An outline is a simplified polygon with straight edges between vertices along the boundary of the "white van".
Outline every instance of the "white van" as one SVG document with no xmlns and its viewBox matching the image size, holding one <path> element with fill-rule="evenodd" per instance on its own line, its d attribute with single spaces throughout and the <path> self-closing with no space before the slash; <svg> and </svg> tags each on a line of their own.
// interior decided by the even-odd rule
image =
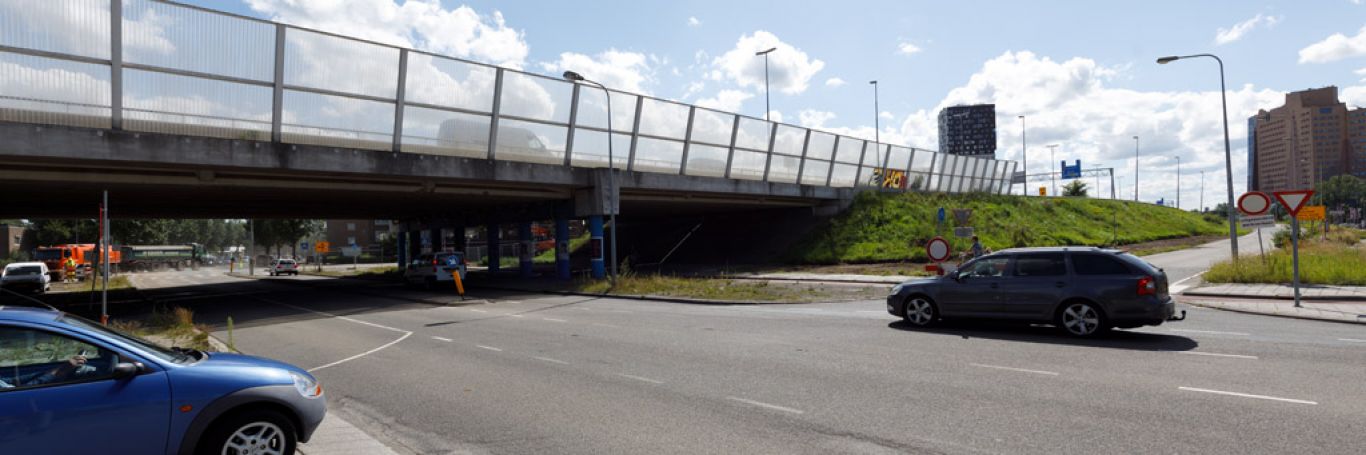
<svg viewBox="0 0 1366 455">
<path fill-rule="evenodd" d="M 12 291 L 27 291 L 41 294 L 50 290 L 51 275 L 49 270 L 44 262 L 20 262 L 6 265 L 0 276 L 0 287 Z"/>
</svg>

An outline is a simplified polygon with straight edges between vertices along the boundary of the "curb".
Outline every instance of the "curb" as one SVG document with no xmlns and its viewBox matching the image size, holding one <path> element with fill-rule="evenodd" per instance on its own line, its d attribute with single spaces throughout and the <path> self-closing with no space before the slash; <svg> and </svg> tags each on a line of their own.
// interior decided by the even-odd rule
<svg viewBox="0 0 1366 455">
<path fill-rule="evenodd" d="M 1358 316 L 1356 320 L 1321 318 L 1302 315 L 1282 313 L 1271 313 L 1240 308 L 1222 306 L 1208 302 L 1192 301 L 1182 301 L 1181 303 L 1198 307 L 1239 313 L 1260 315 L 1285 318 L 1326 322 L 1356 325 L 1366 325 L 1366 318 Z"/>
<path fill-rule="evenodd" d="M 748 280 L 765 281 L 815 282 L 816 283 L 838 283 L 857 284 L 880 285 L 893 286 L 905 281 L 892 282 L 888 281 L 856 280 L 844 279 L 807 279 L 788 277 L 741 276 L 725 275 L 712 277 L 718 279 Z M 910 280 L 927 277 L 912 277 L 907 279 Z"/>
</svg>

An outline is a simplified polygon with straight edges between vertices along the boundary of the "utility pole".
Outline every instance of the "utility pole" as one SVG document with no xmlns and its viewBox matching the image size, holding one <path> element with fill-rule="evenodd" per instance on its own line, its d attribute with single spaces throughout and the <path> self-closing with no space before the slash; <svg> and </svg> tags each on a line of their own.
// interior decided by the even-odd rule
<svg viewBox="0 0 1366 455">
<path fill-rule="evenodd" d="M 1205 171 L 1201 170 L 1201 186 L 1200 201 L 1200 205 L 1199 209 L 1201 213 L 1205 213 L 1205 207 L 1203 204 L 1203 200 L 1205 191 L 1204 190 L 1205 186 L 1204 185 L 1204 181 Z"/>
<path fill-rule="evenodd" d="M 1052 189 L 1052 196 L 1058 196 L 1056 184 L 1056 173 L 1053 172 L 1053 169 L 1050 169 L 1050 177 Z M 1054 163 L 1059 163 L 1055 158 L 1055 149 L 1059 146 L 1056 144 L 1051 144 L 1046 146 L 1050 151 L 1050 160 Z"/>
<path fill-rule="evenodd" d="M 1135 168 L 1134 183 L 1134 200 L 1136 203 L 1139 199 L 1138 184 L 1139 158 L 1139 136 L 1135 135 L 1133 138 L 1135 142 L 1135 163 L 1134 170 Z"/>
<path fill-rule="evenodd" d="M 1177 207 L 1179 210 L 1181 206 L 1180 202 L 1181 198 L 1181 175 L 1180 168 L 1181 158 L 1178 156 L 1176 156 L 1177 164 L 1177 192 L 1176 196 L 1177 202 L 1176 201 Z"/>
<path fill-rule="evenodd" d="M 765 73 L 765 103 L 766 109 L 765 116 L 765 120 L 769 121 L 770 111 L 771 113 L 769 90 L 769 73 L 768 54 L 776 50 L 776 46 L 766 50 L 757 52 L 755 54 L 756 56 L 760 55 L 764 57 Z M 617 226 L 613 226 L 614 231 Z M 609 143 L 611 142 L 609 136 Z"/>
<path fill-rule="evenodd" d="M 1026 127 L 1026 115 L 1019 115 L 1018 117 L 1021 122 L 1022 159 L 1023 172 L 1025 177 L 1022 186 L 1022 195 L 1028 195 L 1029 191 L 1027 177 L 1028 177 L 1027 154 Z"/>
</svg>

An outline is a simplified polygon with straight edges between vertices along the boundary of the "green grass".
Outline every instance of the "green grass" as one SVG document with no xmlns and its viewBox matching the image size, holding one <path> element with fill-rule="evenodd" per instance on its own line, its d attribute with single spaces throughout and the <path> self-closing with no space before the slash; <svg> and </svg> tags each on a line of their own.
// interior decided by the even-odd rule
<svg viewBox="0 0 1366 455">
<path fill-rule="evenodd" d="M 1356 232 L 1330 232 L 1328 241 L 1303 239 L 1300 249 L 1300 281 L 1305 284 L 1359 286 L 1366 286 L 1366 248 L 1358 244 L 1360 238 Z M 1293 259 L 1289 250 L 1279 249 L 1261 258 L 1245 258 L 1236 262 L 1226 261 L 1216 264 L 1202 276 L 1204 281 L 1214 283 L 1289 283 L 1293 281 Z"/>
<path fill-rule="evenodd" d="M 333 277 L 377 278 L 390 277 L 397 277 L 402 274 L 397 266 L 381 266 L 377 267 L 362 268 L 358 270 L 329 270 L 325 269 L 321 271 L 311 270 L 301 270 L 300 273 L 306 275 L 311 275 Z"/>
<path fill-rule="evenodd" d="M 569 250 L 571 255 L 589 242 L 590 238 L 590 233 L 586 231 L 578 237 L 569 239 Z M 555 264 L 556 252 L 553 248 L 536 255 L 533 259 L 534 264 Z"/>
<path fill-rule="evenodd" d="M 111 321 L 111 326 L 115 329 L 168 347 L 177 346 L 205 351 L 214 351 L 213 347 L 209 340 L 210 327 L 195 324 L 193 320 L 194 314 L 192 310 L 181 307 L 176 307 L 168 311 L 154 310 L 152 314 L 141 320 L 136 319 Z"/>
<path fill-rule="evenodd" d="M 995 250 L 1014 247 L 1071 245 L 1112 246 L 1174 238 L 1227 233 L 1227 223 L 1217 218 L 1149 204 L 1086 198 L 1042 198 L 977 194 L 883 193 L 865 192 L 858 195 L 850 208 L 833 219 L 829 225 L 816 230 L 793 249 L 788 259 L 793 262 L 813 264 L 926 261 L 924 244 L 935 235 L 943 235 L 956 253 L 970 247 L 970 239 L 954 238 L 952 209 L 972 208 L 973 214 L 968 225 L 974 227 L 985 247 Z M 948 212 L 942 227 L 935 224 L 936 212 L 941 206 Z"/>
</svg>

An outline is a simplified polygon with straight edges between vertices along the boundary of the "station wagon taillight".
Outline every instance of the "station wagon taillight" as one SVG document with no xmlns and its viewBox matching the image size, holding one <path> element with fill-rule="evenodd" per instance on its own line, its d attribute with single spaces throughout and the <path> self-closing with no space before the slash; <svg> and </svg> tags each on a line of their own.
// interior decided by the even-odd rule
<svg viewBox="0 0 1366 455">
<path fill-rule="evenodd" d="M 1146 276 L 1139 279 L 1137 285 L 1137 296 L 1152 295 L 1156 295 L 1156 281 L 1154 277 Z"/>
</svg>

